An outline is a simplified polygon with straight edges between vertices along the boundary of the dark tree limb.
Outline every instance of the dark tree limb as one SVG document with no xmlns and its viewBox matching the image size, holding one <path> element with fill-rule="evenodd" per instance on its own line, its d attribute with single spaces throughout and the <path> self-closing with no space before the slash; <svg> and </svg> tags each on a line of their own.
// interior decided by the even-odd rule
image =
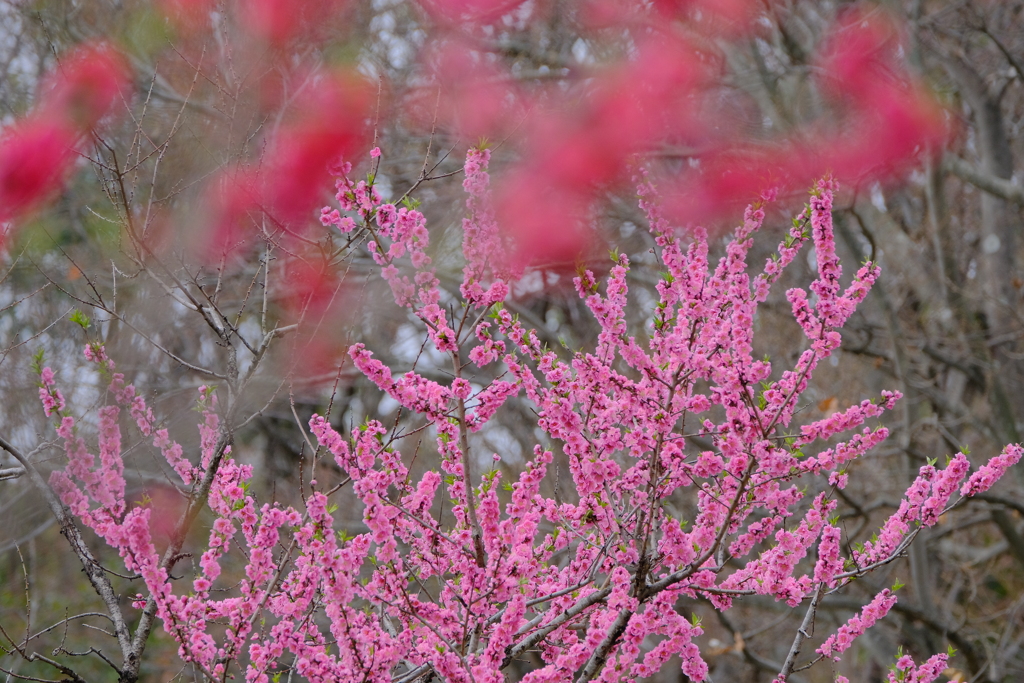
<svg viewBox="0 0 1024 683">
<path fill-rule="evenodd" d="M 127 662 L 133 650 L 128 627 L 124 619 L 117 596 L 104 570 L 86 544 L 70 513 L 30 460 L 3 436 L 0 434 L 0 447 L 7 451 L 21 464 L 33 485 L 44 499 L 60 525 L 61 531 L 78 557 L 90 582 L 104 604 L 112 623 L 123 657 Z M 72 675 L 58 667 L 66 675 Z M 51 662 L 42 657 L 41 661 Z M 82 680 L 75 675 L 75 680 Z"/>
</svg>

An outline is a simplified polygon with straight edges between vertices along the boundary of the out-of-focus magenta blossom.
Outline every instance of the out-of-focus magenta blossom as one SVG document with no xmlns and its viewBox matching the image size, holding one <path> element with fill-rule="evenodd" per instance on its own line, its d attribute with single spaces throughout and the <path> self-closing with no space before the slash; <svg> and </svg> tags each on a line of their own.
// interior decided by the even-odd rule
<svg viewBox="0 0 1024 683">
<path fill-rule="evenodd" d="M 754 4 L 739 0 L 714 10 L 709 2 L 656 2 L 652 13 L 612 2 L 588 5 L 591 12 L 618 13 L 634 22 L 651 22 L 626 60 L 606 67 L 589 67 L 580 86 L 570 91 L 546 90 L 523 124 L 521 134 L 522 161 L 512 166 L 496 202 L 501 225 L 520 240 L 519 260 L 525 264 L 577 259 L 585 253 L 591 207 L 604 190 L 622 184 L 631 156 L 650 152 L 669 141 L 693 150 L 695 163 L 658 178 L 667 195 L 665 210 L 677 223 L 688 224 L 714 220 L 739 208 L 769 189 L 788 193 L 805 188 L 812 180 L 830 171 L 855 182 L 897 179 L 944 143 L 950 133 L 942 108 L 907 67 L 902 36 L 895 23 L 876 13 L 846 12 L 829 32 L 816 64 L 815 77 L 837 115 L 826 121 L 812 121 L 787 136 L 751 135 L 742 118 L 720 104 L 723 56 L 706 42 L 666 30 L 651 18 L 684 14 L 702 17 L 712 34 L 725 36 L 759 11 Z M 478 111 L 501 111 L 497 105 Z M 509 101 L 493 96 L 494 104 Z"/>
<path fill-rule="evenodd" d="M 226 256 L 237 252 L 251 243 L 258 233 L 262 220 L 262 205 L 257 176 L 248 169 L 232 166 L 222 171 L 209 180 L 205 186 L 202 206 L 205 212 L 206 232 L 193 242 L 193 247 L 198 253 L 199 258 L 208 263 L 216 263 Z"/>
<path fill-rule="evenodd" d="M 296 324 L 297 330 L 289 336 L 288 368 L 286 373 L 304 381 L 321 381 L 336 374 L 338 366 L 344 362 L 347 345 L 343 327 L 349 321 L 350 287 L 315 251 L 308 248 L 295 248 L 295 252 L 283 259 L 284 265 L 283 275 L 286 285 L 276 298 L 283 315 L 283 324 Z"/>
<path fill-rule="evenodd" d="M 125 60 L 114 48 L 103 43 L 91 43 L 82 46 L 61 57 L 59 64 L 45 78 L 35 107 L 26 117 L 6 127 L 0 135 L 0 222 L 16 220 L 41 204 L 61 189 L 76 160 L 79 146 L 88 132 L 109 116 L 116 106 L 130 99 L 128 89 L 130 73 Z"/>
<path fill-rule="evenodd" d="M 469 140 L 477 140 L 483 137 L 498 139 L 505 136 L 526 118 L 528 109 L 526 99 L 507 70 L 502 67 L 494 55 L 466 40 L 451 37 L 428 47 L 420 59 L 433 81 L 433 87 L 415 91 L 405 104 L 406 111 L 416 126 L 427 131 L 437 124 Z"/>
<path fill-rule="evenodd" d="M 422 7 L 437 21 L 454 24 L 465 23 L 482 25 L 492 23 L 503 16 L 515 10 L 520 6 L 524 4 L 525 0 L 418 0 L 418 4 Z"/>
<path fill-rule="evenodd" d="M 205 188 L 206 233 L 197 240 L 196 247 L 206 262 L 216 262 L 250 244 L 260 235 L 287 240 L 303 236 L 317 221 L 318 203 L 330 178 L 329 166 L 343 157 L 349 158 L 365 151 L 369 141 L 367 121 L 373 99 L 366 80 L 347 72 L 307 73 L 307 91 L 293 103 L 284 122 L 269 142 L 267 152 L 259 164 L 231 166 L 215 176 Z"/>
<path fill-rule="evenodd" d="M 41 203 L 59 190 L 75 159 L 74 147 L 77 142 L 77 134 L 61 120 L 48 117 L 34 117 L 14 124 L 6 128 L 0 136 L 0 222 L 15 219 Z"/>
<path fill-rule="evenodd" d="M 911 74 L 906 63 L 907 43 L 898 26 L 883 13 L 852 9 L 843 14 L 826 37 L 816 73 L 822 89 L 846 115 L 839 119 L 839 129 L 825 132 L 820 139 L 809 138 L 818 166 L 826 164 L 843 177 L 858 179 L 868 176 L 891 178 L 900 175 L 919 162 L 921 155 L 940 149 L 950 133 L 942 108 L 920 81 Z"/>
<path fill-rule="evenodd" d="M 327 20 L 343 12 L 349 4 L 349 0 L 303 0 L 299 2 L 292 0 L 238 0 L 235 4 L 235 10 L 244 25 L 254 34 L 276 47 L 281 48 L 295 40 L 304 40 L 318 42 L 322 37 L 322 28 Z"/>
<path fill-rule="evenodd" d="M 154 4 L 158 10 L 172 22 L 174 26 L 187 33 L 195 32 L 210 21 L 210 15 L 216 6 L 215 0 L 155 0 Z"/>
<path fill-rule="evenodd" d="M 622 0 L 589 0 L 581 6 L 581 20 L 585 26 L 595 29 L 620 28 L 624 25 L 652 26 L 657 29 L 663 28 L 664 21 L 683 21 L 700 26 L 706 35 L 723 35 L 731 37 L 749 33 L 759 12 L 763 11 L 766 3 L 758 0 L 655 0 L 649 5 L 654 11 L 648 12 L 648 5 Z"/>
<path fill-rule="evenodd" d="M 350 158 L 365 150 L 368 139 L 367 123 L 373 102 L 372 91 L 366 81 L 353 73 L 329 72 L 309 76 L 312 82 L 294 105 L 286 121 L 273 140 L 265 164 L 264 195 L 267 209 L 274 220 L 291 224 L 292 229 L 302 229 L 312 223 L 317 202 L 329 177 L 327 166 L 341 157 Z"/>
<path fill-rule="evenodd" d="M 692 93 L 710 83 L 711 73 L 691 44 L 679 38 L 656 33 L 639 44 L 636 58 L 598 73 L 585 97 L 574 98 L 578 102 L 538 113 L 525 137 L 523 162 L 514 168 L 502 184 L 496 199 L 497 218 L 517 243 L 517 261 L 523 265 L 573 264 L 598 250 L 588 243 L 590 208 L 600 189 L 625 179 L 631 156 L 648 151 L 674 129 L 687 128 L 695 132 L 701 125 L 694 113 Z"/>
<path fill-rule="evenodd" d="M 130 99 L 129 87 L 131 71 L 125 58 L 110 45 L 103 43 L 87 43 L 77 48 L 62 58 L 59 64 L 44 81 L 37 109 L 45 116 L 63 120 L 68 127 L 83 133 L 96 125 L 118 105 L 126 105 Z"/>
</svg>

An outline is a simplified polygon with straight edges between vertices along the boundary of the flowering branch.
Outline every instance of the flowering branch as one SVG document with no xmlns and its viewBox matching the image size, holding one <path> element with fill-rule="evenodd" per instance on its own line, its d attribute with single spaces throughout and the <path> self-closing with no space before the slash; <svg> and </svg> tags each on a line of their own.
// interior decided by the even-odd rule
<svg viewBox="0 0 1024 683">
<path fill-rule="evenodd" d="M 901 555 L 914 537 L 962 497 L 984 492 L 1024 453 L 1015 444 L 972 474 L 966 454 L 955 455 L 945 469 L 925 466 L 877 537 L 846 555 L 832 495 L 847 486 L 847 466 L 886 438 L 887 429 L 868 425 L 901 398 L 893 391 L 796 428 L 796 405 L 818 365 L 840 347 L 840 330 L 880 274 L 873 263 L 863 265 L 844 289 L 832 229 L 833 181 L 822 181 L 761 273 L 749 276 L 748 258 L 770 194 L 748 209 L 716 267 L 710 264 L 707 234 L 699 228 L 685 238 L 662 218 L 654 186 L 641 170 L 637 188 L 664 273 L 656 288 L 658 300 L 642 334 L 631 334 L 628 322 L 630 259 L 617 253 L 604 285 L 586 269 L 573 282 L 601 329 L 594 349 L 559 357 L 502 304 L 517 273 L 504 259 L 509 250 L 490 209 L 487 151 L 471 149 L 466 161 L 465 267 L 458 293 L 443 290 L 430 259 L 426 219 L 413 205 L 386 204 L 369 181 L 352 181 L 350 164 L 337 166 L 337 208 L 324 207 L 321 222 L 340 236 L 360 229 L 372 238 L 366 246 L 398 304 L 418 320 L 429 344 L 453 363 L 448 385 L 409 371 L 398 376 L 361 342 L 348 349 L 355 367 L 402 407 L 423 417 L 435 437 L 440 466 L 414 478 L 402 455 L 400 434 L 373 420 L 342 434 L 319 414 L 308 422 L 319 451 L 333 457 L 363 510 L 364 533 L 335 533 L 333 507 L 316 485 L 303 510 L 257 502 L 246 490 L 253 468 L 235 461 L 231 452 L 233 403 L 220 415 L 213 390 L 202 388 L 199 462 L 188 460 L 97 344 L 85 351 L 109 378 L 114 404 L 99 409 L 99 464 L 81 439 L 49 368 L 40 368 L 43 411 L 58 417 L 69 465 L 53 474 L 53 486 L 73 514 L 119 551 L 129 571 L 142 575 L 148 593 L 136 601 L 143 614 L 131 647 L 140 646 L 157 617 L 179 646 L 179 655 L 212 680 L 226 680 L 235 668 L 255 683 L 262 683 L 286 669 L 310 679 L 414 681 L 431 673 L 453 682 L 498 683 L 513 661 L 534 650 L 543 662 L 524 681 L 604 681 L 650 676 L 676 655 L 690 680 L 705 681 L 708 669 L 694 640 L 704 630 L 675 610 L 680 597 L 703 598 L 723 612 L 747 595 L 767 595 L 807 610 L 776 680 L 791 676 L 823 598 Z M 475 472 L 469 434 L 484 429 L 506 402 L 519 396 L 532 403 L 541 429 L 568 459 L 576 503 L 541 494 L 554 451 L 540 447 L 500 499 L 503 471 Z M 118 417 L 125 408 L 191 494 L 168 550 L 158 556 L 152 541 L 149 509 L 125 505 Z M 754 315 L 783 270 L 808 241 L 814 245 L 818 273 L 808 290 L 790 289 L 786 297 L 808 345 L 792 367 L 781 371 L 753 356 Z M 192 523 L 205 505 L 216 517 L 187 593 L 175 592 L 170 576 Z M 819 658 L 837 657 L 896 603 L 886 589 L 818 649 Z M 679 494 L 696 503 L 690 520 L 670 516 L 664 501 Z M 831 488 L 806 501 L 800 477 L 826 478 Z M 221 566 L 234 546 L 244 551 L 242 574 Z M 449 519 L 434 513 L 441 484 L 453 503 Z M 229 374 L 229 401 L 239 390 L 236 369 Z M 832 443 L 810 456 L 804 450 L 827 439 Z M 913 669 L 927 679 L 935 663 Z"/>
</svg>

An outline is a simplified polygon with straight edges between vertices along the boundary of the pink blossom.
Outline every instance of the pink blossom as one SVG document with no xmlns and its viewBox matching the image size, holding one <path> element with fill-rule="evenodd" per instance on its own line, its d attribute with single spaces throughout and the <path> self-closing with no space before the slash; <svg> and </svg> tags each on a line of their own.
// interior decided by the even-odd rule
<svg viewBox="0 0 1024 683">
<path fill-rule="evenodd" d="M 961 488 L 959 493 L 963 496 L 972 496 L 987 490 L 1012 466 L 1016 464 L 1024 453 L 1024 449 L 1018 444 L 1008 444 L 999 455 L 993 458 L 976 472 L 969 477 L 967 482 Z"/>
<path fill-rule="evenodd" d="M 837 527 L 830 525 L 826 525 L 822 532 L 818 550 L 819 558 L 815 566 L 814 577 L 815 582 L 823 582 L 831 588 L 836 585 L 835 576 L 843 570 L 843 559 L 840 552 L 839 544 L 841 533 Z"/>
<path fill-rule="evenodd" d="M 239 667 L 247 681 L 269 681 L 285 661 L 307 680 L 390 680 L 398 666 L 435 671 L 444 680 L 500 683 L 507 656 L 535 650 L 539 664 L 524 681 L 562 681 L 575 676 L 616 628 L 597 681 L 652 676 L 675 656 L 687 678 L 706 681 L 709 669 L 698 648 L 699 624 L 678 613 L 679 597 L 704 598 L 723 611 L 750 594 L 770 595 L 793 607 L 865 574 L 903 549 L 919 525 L 934 524 L 958 487 L 963 496 L 985 490 L 1023 454 L 1011 445 L 962 484 L 970 463 L 960 454 L 943 469 L 925 466 L 875 538 L 860 551 L 845 551 L 834 495 L 858 469 L 846 466 L 878 445 L 889 432 L 872 424 L 900 399 L 892 391 L 815 421 L 800 413 L 801 397 L 820 362 L 840 348 L 839 330 L 869 290 L 879 270 L 868 263 L 843 291 L 831 215 L 834 182 L 819 183 L 810 205 L 760 272 L 750 272 L 749 255 L 767 214 L 762 203 L 748 208 L 716 264 L 711 262 L 707 231 L 678 232 L 663 215 L 654 183 L 643 169 L 636 171 L 637 191 L 661 265 L 652 314 L 637 334 L 630 259 L 616 254 L 606 278 L 583 268 L 573 286 L 599 330 L 594 347 L 556 351 L 502 304 L 517 274 L 490 198 L 489 151 L 476 149 L 465 160 L 462 282 L 444 286 L 434 269 L 426 216 L 410 207 L 386 204 L 371 183 L 351 180 L 351 165 L 336 164 L 337 207 L 321 211 L 323 224 L 375 234 L 363 251 L 435 357 L 446 357 L 454 377 L 423 366 L 389 366 L 363 342 L 347 351 L 357 371 L 416 418 L 416 448 L 390 425 L 313 415 L 308 424 L 322 466 L 337 466 L 345 483 L 332 493 L 319 472 L 297 507 L 258 502 L 246 491 L 254 471 L 226 446 L 232 408 L 218 403 L 231 393 L 204 386 L 198 392 L 198 450 L 188 456 L 97 343 L 86 347 L 86 357 L 111 377 L 94 436 L 67 414 L 50 369 L 40 374 L 43 411 L 58 414 L 67 465 L 52 472 L 51 486 L 73 515 L 119 552 L 128 571 L 139 574 L 156 614 L 184 661 L 216 679 Z M 160 453 L 183 493 L 208 484 L 203 539 L 197 539 L 189 581 L 174 582 L 154 543 L 154 508 L 126 500 L 121 410 Z M 791 363 L 754 357 L 757 309 L 806 242 L 813 242 L 819 271 L 807 288 L 787 292 L 803 351 Z M 495 416 L 520 394 L 531 411 L 523 432 L 558 445 L 559 459 L 539 445 L 518 459 L 481 449 Z M 885 589 L 821 645 L 820 655 L 836 659 L 892 608 L 897 598 Z M 906 657 L 896 665 L 915 681 L 931 683 L 946 661 L 937 655 L 918 668 Z M 334 504 L 349 506 L 361 523 L 342 531 L 334 519 Z"/>
<path fill-rule="evenodd" d="M 854 640 L 861 635 L 877 621 L 885 616 L 896 602 L 896 596 L 888 589 L 883 589 L 874 599 L 863 608 L 859 614 L 854 616 L 834 634 L 829 636 L 817 652 L 838 661 L 838 655 L 845 651 L 852 645 Z"/>
</svg>

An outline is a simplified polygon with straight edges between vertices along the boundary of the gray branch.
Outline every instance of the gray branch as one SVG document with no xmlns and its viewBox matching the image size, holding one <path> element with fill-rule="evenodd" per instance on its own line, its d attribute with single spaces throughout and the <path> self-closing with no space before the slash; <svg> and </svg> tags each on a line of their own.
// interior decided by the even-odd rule
<svg viewBox="0 0 1024 683">
<path fill-rule="evenodd" d="M 0 481 L 16 479 L 19 478 L 25 474 L 25 469 L 18 467 L 10 468 L 0 469 Z"/>
<path fill-rule="evenodd" d="M 962 180 L 992 195 L 1024 207 L 1024 188 L 1010 181 L 985 172 L 961 158 L 948 153 L 942 160 L 942 169 L 955 175 Z"/>
<path fill-rule="evenodd" d="M 621 609 L 606 635 L 589 660 L 575 683 L 585 683 L 592 680 L 600 672 L 619 639 L 626 629 L 633 612 L 628 609 Z"/>
<path fill-rule="evenodd" d="M 799 655 L 804 639 L 809 637 L 808 629 L 812 628 L 815 618 L 817 609 L 823 595 L 826 587 L 824 583 L 819 583 L 818 587 L 805 614 L 803 621 L 795 636 L 791 647 L 782 668 L 779 673 L 778 679 L 784 682 L 792 672 L 796 661 L 796 657 Z"/>
<path fill-rule="evenodd" d="M 82 564 L 84 572 L 105 606 L 112 622 L 123 657 L 126 662 L 131 658 L 133 650 L 128 628 L 123 617 L 117 596 L 105 572 L 88 547 L 69 512 L 32 463 L 12 444 L 0 434 L 0 447 L 7 451 L 21 464 L 32 483 L 42 496 L 60 525 L 62 533 L 66 538 Z"/>
</svg>

